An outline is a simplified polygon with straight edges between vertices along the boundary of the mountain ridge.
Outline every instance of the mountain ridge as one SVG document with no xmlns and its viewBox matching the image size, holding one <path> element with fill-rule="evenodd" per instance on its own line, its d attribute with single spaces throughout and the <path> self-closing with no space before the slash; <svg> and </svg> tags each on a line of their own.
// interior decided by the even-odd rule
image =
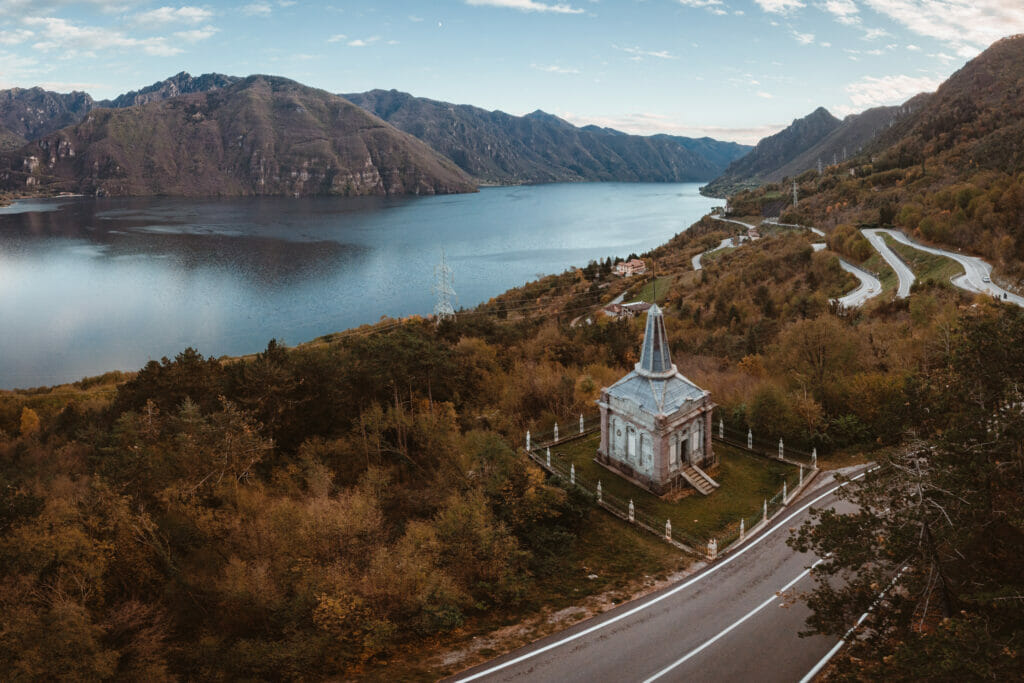
<svg viewBox="0 0 1024 683">
<path fill-rule="evenodd" d="M 819 107 L 806 116 L 795 120 L 789 126 L 779 132 L 761 139 L 750 153 L 730 164 L 719 176 L 702 188 L 702 193 L 711 196 L 722 197 L 739 189 L 755 187 L 765 181 L 773 171 L 792 162 L 801 154 L 822 140 L 840 126 L 841 122 L 823 107 Z"/>
<path fill-rule="evenodd" d="M 746 146 L 704 138 L 697 140 L 668 135 L 638 136 L 596 126 L 578 127 L 559 117 L 539 109 L 520 117 L 471 105 L 456 104 L 418 97 L 401 91 L 376 89 L 361 93 L 347 93 L 344 97 L 399 128 L 419 138 L 449 158 L 470 175 L 486 182 L 506 183 L 602 181 L 693 182 L 713 178 L 725 165 L 721 159 L 734 159 L 746 151 Z"/>
<path fill-rule="evenodd" d="M 415 138 L 400 131 L 340 97 L 281 77 L 254 75 L 224 87 L 119 109 L 92 109 L 82 122 L 55 132 L 12 152 L 0 153 L 0 188 L 14 192 L 66 191 L 103 195 L 178 195 L 182 196 L 424 194 L 474 191 L 476 186 L 459 168 Z"/>
</svg>

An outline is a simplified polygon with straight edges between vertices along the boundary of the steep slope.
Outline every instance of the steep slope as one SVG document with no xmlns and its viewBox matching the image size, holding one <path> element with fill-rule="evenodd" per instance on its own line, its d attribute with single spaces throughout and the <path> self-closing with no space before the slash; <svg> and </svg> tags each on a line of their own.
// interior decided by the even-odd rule
<svg viewBox="0 0 1024 683">
<path fill-rule="evenodd" d="M 921 95 L 902 105 L 868 109 L 861 113 L 847 116 L 838 127 L 820 141 L 784 165 L 764 175 L 764 181 L 775 182 L 785 177 L 793 178 L 810 169 L 817 167 L 818 160 L 827 165 L 848 160 L 866 148 L 870 148 L 875 138 L 923 107 L 929 95 Z"/>
<path fill-rule="evenodd" d="M 470 175 L 491 183 L 533 183 L 567 181 L 697 181 L 715 177 L 727 162 L 746 151 L 744 146 L 705 139 L 698 141 L 665 135 L 647 137 L 630 135 L 596 126 L 577 127 L 557 117 L 539 110 L 522 117 L 466 105 L 458 105 L 417 97 L 398 91 L 375 90 L 343 96 L 399 128 L 419 138 L 449 158 Z"/>
<path fill-rule="evenodd" d="M 95 105 L 93 99 L 86 93 L 77 91 L 65 94 L 48 91 L 38 87 L 28 89 L 14 88 L 0 91 L 0 150 L 15 149 L 28 142 L 80 121 Z"/>
<path fill-rule="evenodd" d="M 185 94 L 210 91 L 226 87 L 242 80 L 236 77 L 215 73 L 205 74 L 195 77 L 183 71 L 173 76 L 136 91 L 131 91 L 111 100 L 98 101 L 96 106 L 110 108 L 120 108 L 145 104 L 160 101 Z"/>
<path fill-rule="evenodd" d="M 918 158 L 940 158 L 947 164 L 958 162 L 966 164 L 964 171 L 973 166 L 1013 173 L 1024 169 L 1024 151 L 1019 143 L 1024 137 L 1024 34 L 999 40 L 948 78 L 916 113 L 880 135 L 875 150 L 890 148 L 902 151 L 904 157 L 912 155 Z"/>
<path fill-rule="evenodd" d="M 737 143 L 717 140 L 709 137 L 693 138 L 678 136 L 666 136 L 674 140 L 687 149 L 705 158 L 723 171 L 731 163 L 743 157 L 752 150 L 754 146 Z M 652 137 L 662 137 L 660 134 Z"/>
<path fill-rule="evenodd" d="M 277 77 L 252 76 L 226 87 L 123 109 L 95 109 L 81 123 L 49 135 L 18 150 L 0 155 L 0 188 L 12 191 L 70 191 L 106 195 L 363 195 L 426 194 L 473 191 L 474 185 L 458 168 L 413 137 L 399 131 L 338 96 Z"/>
<path fill-rule="evenodd" d="M 999 285 L 1024 292 L 1024 145 L 1024 35 L 1000 40 L 951 76 L 934 94 L 913 97 L 903 107 L 908 113 L 884 128 L 859 157 L 826 169 L 821 177 L 811 171 L 798 176 L 800 202 L 794 207 L 784 200 L 783 221 L 825 226 L 866 224 L 898 227 L 921 240 L 979 255 L 997 266 L 993 277 Z M 753 213 L 780 200 L 778 189 L 762 188 L 756 191 L 739 193 L 732 198 L 733 204 Z"/>
<path fill-rule="evenodd" d="M 729 165 L 722 174 L 702 189 L 703 193 L 710 196 L 724 196 L 740 189 L 757 186 L 766 180 L 773 172 L 791 162 L 824 139 L 842 124 L 824 108 L 820 107 L 806 117 L 794 120 L 787 128 L 758 142 L 753 151 Z"/>
</svg>

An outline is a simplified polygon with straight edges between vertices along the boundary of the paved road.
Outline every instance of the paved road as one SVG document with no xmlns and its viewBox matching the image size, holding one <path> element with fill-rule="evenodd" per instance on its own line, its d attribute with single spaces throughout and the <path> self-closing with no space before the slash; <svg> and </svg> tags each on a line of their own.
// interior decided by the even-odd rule
<svg viewBox="0 0 1024 683">
<path fill-rule="evenodd" d="M 952 279 L 952 283 L 956 286 L 971 292 L 989 294 L 999 299 L 1024 307 L 1024 298 L 1001 288 L 990 281 L 992 266 L 980 258 L 925 245 L 915 241 L 899 231 L 890 229 L 876 229 L 864 232 L 886 233 L 896 240 L 902 243 L 925 252 L 950 258 L 959 263 L 965 269 L 965 274 Z"/>
<path fill-rule="evenodd" d="M 725 222 L 728 222 L 740 225 L 744 227 L 749 230 L 755 228 L 754 225 L 733 219 L 726 218 L 716 215 L 710 215 L 713 219 Z"/>
<path fill-rule="evenodd" d="M 879 229 L 862 229 L 861 231 L 871 244 L 894 271 L 898 278 L 898 285 L 896 294 L 897 298 L 906 298 L 910 293 L 910 289 L 915 279 L 913 272 L 892 250 L 885 242 L 880 233 L 890 231 Z"/>
<path fill-rule="evenodd" d="M 625 605 L 456 676 L 456 681 L 687 681 L 700 680 L 790 682 L 801 680 L 839 639 L 821 636 L 798 638 L 809 609 L 800 601 L 778 596 L 779 592 L 809 590 L 813 584 L 806 571 L 817 558 L 792 552 L 785 544 L 789 529 L 805 520 L 809 504 L 821 507 L 834 504 L 834 484 L 828 483 L 802 498 L 766 532 L 694 576 L 657 593 Z M 835 506 L 841 512 L 848 511 L 845 503 Z"/>
<path fill-rule="evenodd" d="M 842 297 L 835 299 L 841 305 L 848 308 L 861 306 L 868 300 L 882 293 L 882 286 L 880 280 L 869 272 L 840 258 L 839 259 L 841 267 L 846 271 L 856 276 L 860 282 L 859 286 Z M 827 248 L 827 243 L 812 243 L 813 251 L 821 251 Z"/>
<path fill-rule="evenodd" d="M 858 307 L 862 305 L 868 300 L 882 293 L 882 282 L 871 273 L 840 258 L 840 265 L 844 271 L 851 273 L 860 280 L 860 285 L 853 291 L 835 300 L 841 305 L 847 308 Z"/>
<path fill-rule="evenodd" d="M 723 249 L 736 246 L 740 246 L 743 242 L 749 239 L 745 236 L 738 236 L 723 239 L 718 246 L 704 252 L 699 253 L 692 258 L 691 262 L 694 270 L 701 270 L 702 266 L 701 261 L 702 257 L 713 252 Z"/>
<path fill-rule="evenodd" d="M 782 227 L 786 227 L 802 229 L 806 229 L 819 236 L 825 237 L 825 232 L 818 228 L 796 224 L 784 224 L 775 219 L 766 219 L 765 222 L 774 225 Z"/>
</svg>

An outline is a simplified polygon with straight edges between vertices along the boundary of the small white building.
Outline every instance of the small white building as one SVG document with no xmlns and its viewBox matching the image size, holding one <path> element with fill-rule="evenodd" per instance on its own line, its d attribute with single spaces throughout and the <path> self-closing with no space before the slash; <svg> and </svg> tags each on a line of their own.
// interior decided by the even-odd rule
<svg viewBox="0 0 1024 683">
<path fill-rule="evenodd" d="M 649 308 L 640 360 L 632 371 L 610 387 L 603 389 L 598 404 L 601 415 L 601 440 L 597 455 L 598 462 L 638 483 L 657 495 L 664 495 L 689 485 L 706 495 L 719 486 L 701 469 L 717 463 L 712 446 L 712 411 L 715 406 L 708 393 L 680 374 L 672 362 L 662 312 L 656 304 Z"/>
</svg>

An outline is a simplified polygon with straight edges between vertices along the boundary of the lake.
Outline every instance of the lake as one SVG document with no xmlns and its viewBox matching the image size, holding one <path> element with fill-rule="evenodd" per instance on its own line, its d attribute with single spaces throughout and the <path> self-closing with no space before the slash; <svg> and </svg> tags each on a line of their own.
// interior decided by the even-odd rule
<svg viewBox="0 0 1024 683">
<path fill-rule="evenodd" d="M 690 226 L 719 201 L 699 196 L 697 184 L 592 183 L 486 188 L 475 194 L 409 198 L 276 198 L 202 199 L 158 198 L 25 200 L 0 209 L 0 388 L 27 387 L 67 382 L 114 369 L 133 369 L 192 345 L 205 355 L 238 355 L 262 350 L 271 337 L 290 345 L 389 316 L 432 313 L 432 278 L 443 248 L 454 275 L 456 306 L 470 307 L 527 281 L 596 259 L 645 252 Z"/>
</svg>

